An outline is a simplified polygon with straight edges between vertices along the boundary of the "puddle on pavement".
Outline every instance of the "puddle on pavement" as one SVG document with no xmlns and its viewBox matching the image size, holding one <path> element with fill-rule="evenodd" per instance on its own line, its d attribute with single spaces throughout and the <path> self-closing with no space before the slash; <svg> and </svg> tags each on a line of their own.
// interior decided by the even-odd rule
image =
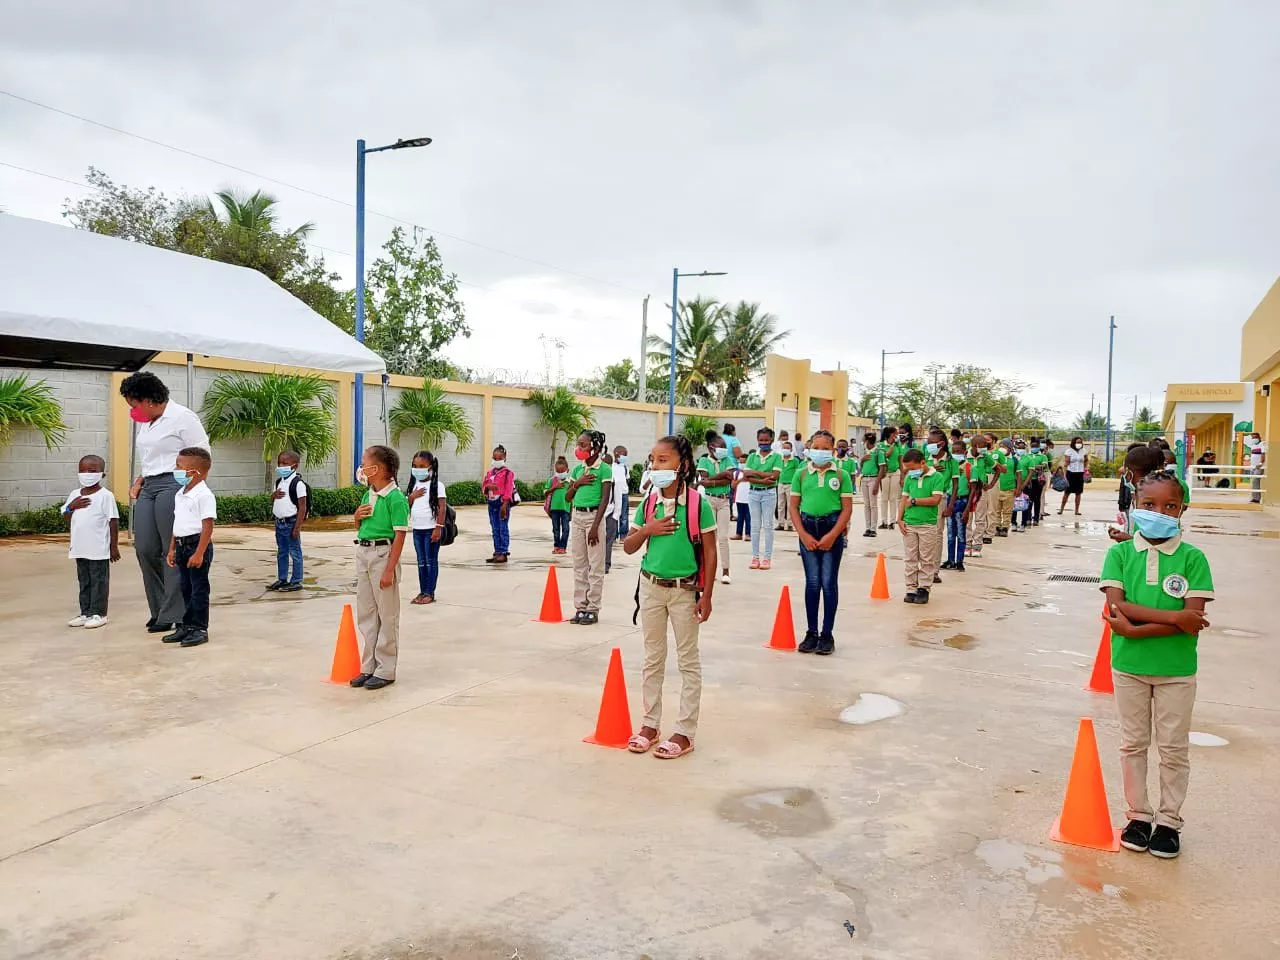
<svg viewBox="0 0 1280 960">
<path fill-rule="evenodd" d="M 796 837 L 805 836 L 831 828 L 832 822 L 820 798 L 810 788 L 794 787 L 782 787 L 729 796 L 720 802 L 716 812 L 724 820 L 744 826 L 762 836 L 770 837 L 777 836 Z"/>
<path fill-rule="evenodd" d="M 1013 589 L 1002 586 L 992 586 L 990 589 L 999 594 L 1007 596 L 1019 596 L 1020 594 Z"/>
<path fill-rule="evenodd" d="M 973 853 L 992 873 L 1011 879 L 1020 879 L 1030 887 L 1041 888 L 1042 893 L 1056 892 L 1060 896 L 1064 887 L 1052 882 L 1061 880 L 1110 898 L 1130 901 L 1135 898 L 1128 887 L 1108 881 L 1106 874 L 1111 865 L 1086 851 L 1067 848 L 1061 850 L 1036 847 L 1005 839 L 994 839 L 980 842 Z M 1057 888 L 1053 892 L 1046 888 Z"/>
<path fill-rule="evenodd" d="M 932 629 L 940 628 L 944 626 L 956 624 L 962 622 L 958 619 L 954 618 L 926 618 L 918 621 L 916 626 Z"/>
<path fill-rule="evenodd" d="M 1248 638 L 1252 639 L 1261 637 L 1259 633 L 1232 628 L 1226 628 L 1218 631 L 1225 636 L 1237 638 Z"/>
<path fill-rule="evenodd" d="M 1050 615 L 1061 615 L 1061 610 L 1056 604 L 1034 601 L 1024 603 L 1025 608 L 1035 614 Z"/>
<path fill-rule="evenodd" d="M 491 935 L 481 932 L 463 932 L 438 935 L 429 934 L 400 937 L 358 954 L 342 953 L 343 960 L 447 960 L 541 960 L 562 954 L 531 938 L 512 934 Z"/>
<path fill-rule="evenodd" d="M 906 705 L 890 697 L 874 693 L 865 693 L 859 695 L 853 704 L 841 711 L 838 720 L 843 723 L 854 725 L 863 725 L 902 715 L 906 710 Z"/>
<path fill-rule="evenodd" d="M 1229 744 L 1229 740 L 1219 736 L 1204 732 L 1196 731 L 1192 731 L 1189 735 L 1189 741 L 1191 745 L 1206 747 L 1221 747 Z"/>
<path fill-rule="evenodd" d="M 969 634 L 959 633 L 944 639 L 943 644 L 954 649 L 967 650 L 971 649 L 980 643 L 976 638 Z"/>
<path fill-rule="evenodd" d="M 1193 525 L 1192 529 L 1196 532 L 1211 535 L 1258 538 L 1275 539 L 1280 539 L 1280 531 L 1228 531 L 1213 527 Z"/>
</svg>

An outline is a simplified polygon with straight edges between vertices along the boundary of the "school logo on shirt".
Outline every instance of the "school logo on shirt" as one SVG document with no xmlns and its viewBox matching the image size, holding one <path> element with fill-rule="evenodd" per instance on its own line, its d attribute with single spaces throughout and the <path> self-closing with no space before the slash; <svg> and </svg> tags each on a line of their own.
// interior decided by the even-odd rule
<svg viewBox="0 0 1280 960">
<path fill-rule="evenodd" d="M 1169 596 L 1178 599 L 1186 598 L 1189 588 L 1188 580 L 1183 576 L 1179 574 L 1170 574 L 1163 581 L 1162 587 L 1165 593 Z"/>
<path fill-rule="evenodd" d="M 838 491 L 841 483 L 838 473 L 836 473 L 828 478 L 827 483 L 830 489 L 834 491 Z"/>
</svg>

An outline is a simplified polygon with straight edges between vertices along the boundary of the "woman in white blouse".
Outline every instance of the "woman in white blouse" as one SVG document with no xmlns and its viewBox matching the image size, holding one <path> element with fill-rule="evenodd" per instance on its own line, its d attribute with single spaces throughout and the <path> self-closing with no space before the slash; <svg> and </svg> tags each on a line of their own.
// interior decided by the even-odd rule
<svg viewBox="0 0 1280 960">
<path fill-rule="evenodd" d="M 1075 496 L 1075 515 L 1081 515 L 1081 500 L 1085 479 L 1089 466 L 1089 455 L 1084 449 L 1083 437 L 1075 436 L 1072 440 L 1064 455 L 1062 463 L 1065 467 L 1065 477 L 1069 486 L 1064 492 L 1058 515 L 1063 513 L 1071 496 Z"/>
<path fill-rule="evenodd" d="M 171 538 L 174 519 L 174 497 L 180 487 L 173 474 L 179 450 L 193 446 L 209 449 L 209 437 L 195 412 L 170 399 L 168 388 L 154 373 L 137 372 L 121 382 L 120 393 L 131 407 L 130 416 L 138 425 L 136 436 L 136 458 L 139 472 L 130 489 L 130 497 L 134 502 L 130 525 L 150 613 L 147 630 L 152 633 L 168 633 L 181 621 L 184 611 L 178 571 L 167 566 L 165 559 Z"/>
</svg>

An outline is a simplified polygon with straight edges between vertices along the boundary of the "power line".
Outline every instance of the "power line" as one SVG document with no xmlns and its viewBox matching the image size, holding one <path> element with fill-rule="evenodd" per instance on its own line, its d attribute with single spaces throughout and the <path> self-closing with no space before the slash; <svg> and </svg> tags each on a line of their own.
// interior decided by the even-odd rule
<svg viewBox="0 0 1280 960">
<path fill-rule="evenodd" d="M 190 150 L 121 128 L 8 91 L 0 89 L 0 94 L 17 101 L 160 147 L 324 200 L 354 209 L 354 203 Z M 585 274 L 547 262 L 524 256 L 463 237 L 432 229 L 393 215 L 370 209 L 369 213 L 403 225 L 426 230 L 430 233 L 488 251 L 592 282 L 643 295 L 643 291 L 622 284 Z"/>
</svg>

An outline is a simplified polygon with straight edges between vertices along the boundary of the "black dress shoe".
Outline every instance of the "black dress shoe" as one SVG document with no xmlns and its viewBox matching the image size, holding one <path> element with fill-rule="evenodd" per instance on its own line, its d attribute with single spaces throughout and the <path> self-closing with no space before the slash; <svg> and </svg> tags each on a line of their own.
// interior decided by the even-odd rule
<svg viewBox="0 0 1280 960">
<path fill-rule="evenodd" d="M 162 633 L 167 633 L 182 625 L 169 622 L 152 622 L 146 628 L 148 632 L 153 634 Z"/>
<path fill-rule="evenodd" d="M 824 633 L 819 638 L 816 654 L 820 656 L 826 656 L 831 655 L 834 651 L 834 638 L 832 634 Z"/>
<path fill-rule="evenodd" d="M 939 569 L 944 570 L 949 570 L 954 569 L 955 565 L 949 561 L 941 563 Z"/>
<path fill-rule="evenodd" d="M 287 593 L 298 592 L 303 589 L 303 583 L 287 583 L 279 588 L 278 587 L 278 592 Z"/>
<path fill-rule="evenodd" d="M 166 635 L 161 638 L 162 642 L 167 643 L 173 643 L 183 641 L 190 631 L 185 625 L 179 624 L 173 632 Z"/>
<path fill-rule="evenodd" d="M 371 676 L 363 685 L 365 690 L 377 690 L 395 683 L 394 679 L 386 679 L 375 676 Z"/>
<path fill-rule="evenodd" d="M 915 603 L 918 591 L 913 590 L 906 593 L 903 598 L 903 603 Z"/>
<path fill-rule="evenodd" d="M 922 588 L 917 591 L 913 602 L 917 604 L 927 604 L 929 601 L 929 589 Z"/>
<path fill-rule="evenodd" d="M 933 578 L 933 583 L 938 584 L 942 583 L 942 579 L 936 573 Z"/>
<path fill-rule="evenodd" d="M 993 538 L 984 536 L 981 541 L 985 544 L 989 544 L 993 543 Z"/>
<path fill-rule="evenodd" d="M 348 684 L 352 687 L 363 687 L 372 678 L 372 674 L 361 673 L 351 680 Z"/>
<path fill-rule="evenodd" d="M 209 638 L 207 631 L 198 629 L 193 629 L 186 634 L 179 642 L 180 647 L 186 648 L 201 645 L 208 642 Z"/>
<path fill-rule="evenodd" d="M 812 653 L 817 650 L 819 642 L 819 637 L 817 633 L 813 631 L 807 631 L 804 638 L 797 648 L 797 652 L 807 654 Z"/>
<path fill-rule="evenodd" d="M 153 618 L 149 618 L 144 627 L 149 630 L 156 622 L 154 616 Z"/>
<path fill-rule="evenodd" d="M 266 590 L 271 591 L 277 591 L 288 584 L 283 580 L 278 579 L 266 587 Z"/>
</svg>

